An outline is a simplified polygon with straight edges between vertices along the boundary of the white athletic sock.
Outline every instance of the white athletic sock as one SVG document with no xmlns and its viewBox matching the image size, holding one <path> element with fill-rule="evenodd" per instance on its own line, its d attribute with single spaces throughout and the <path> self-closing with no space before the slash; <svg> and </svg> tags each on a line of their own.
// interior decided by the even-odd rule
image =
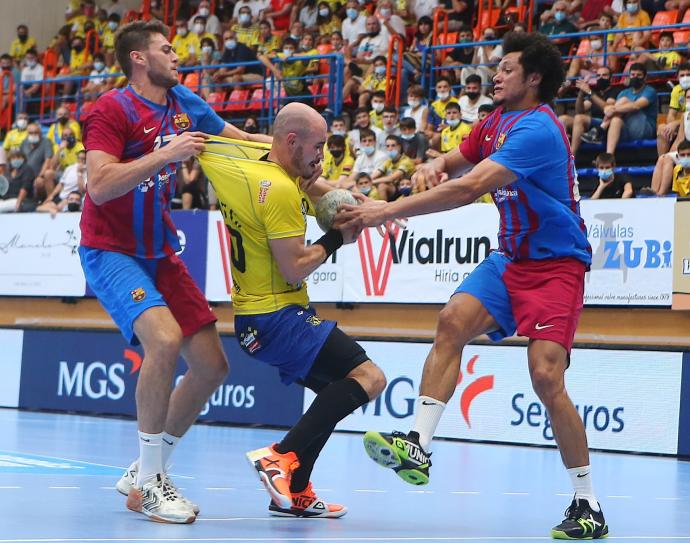
<svg viewBox="0 0 690 543">
<path fill-rule="evenodd" d="M 427 396 L 419 396 L 416 403 L 416 415 L 414 424 L 412 430 L 418 433 L 420 437 L 420 444 L 425 451 L 429 453 L 429 447 L 433 438 L 434 433 L 445 408 L 446 404 L 440 401 Z"/>
<path fill-rule="evenodd" d="M 570 476 L 575 493 L 575 498 L 580 499 L 586 499 L 594 511 L 598 511 L 600 510 L 598 502 L 594 494 L 592 485 L 591 466 L 587 464 L 587 466 L 578 467 L 567 469 Z"/>
<path fill-rule="evenodd" d="M 169 463 L 169 459 L 172 453 L 176 447 L 181 437 L 174 436 L 165 432 L 162 435 L 162 464 L 165 470 L 167 470 Z"/>
<path fill-rule="evenodd" d="M 150 434 L 139 431 L 139 447 L 140 451 L 139 460 L 139 466 L 136 485 L 140 488 L 145 481 L 151 478 L 157 474 L 163 472 L 162 451 L 162 433 L 154 434 Z"/>
</svg>

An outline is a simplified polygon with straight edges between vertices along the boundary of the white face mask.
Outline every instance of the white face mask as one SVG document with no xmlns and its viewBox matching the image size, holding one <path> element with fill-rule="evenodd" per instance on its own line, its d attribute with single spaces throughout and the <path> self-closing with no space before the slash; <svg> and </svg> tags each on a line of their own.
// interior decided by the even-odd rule
<svg viewBox="0 0 690 543">
<path fill-rule="evenodd" d="M 239 22 L 242 24 L 248 23 L 250 22 L 251 18 L 250 14 L 242 13 L 239 16 Z"/>
<path fill-rule="evenodd" d="M 207 55 L 212 53 L 213 51 L 213 47 L 209 46 L 203 46 L 201 49 L 202 53 L 207 54 Z"/>
<path fill-rule="evenodd" d="M 195 33 L 200 34 L 204 32 L 205 27 L 203 24 L 197 23 L 198 24 L 194 24 L 194 29 Z"/>
<path fill-rule="evenodd" d="M 28 122 L 26 119 L 22 118 L 21 118 L 16 121 L 16 125 L 18 129 L 23 130 L 27 128 Z"/>
<path fill-rule="evenodd" d="M 188 32 L 187 28 L 183 27 L 181 27 L 177 30 L 177 34 L 181 36 L 181 37 L 185 37 L 186 36 Z"/>
<path fill-rule="evenodd" d="M 690 88 L 690 76 L 683 76 L 679 78 L 679 83 L 682 89 L 686 90 Z"/>
<path fill-rule="evenodd" d="M 288 58 L 292 56 L 294 52 L 292 49 L 283 49 L 283 53 L 286 58 Z"/>
<path fill-rule="evenodd" d="M 420 101 L 417 99 L 408 99 L 408 104 L 412 109 L 416 108 L 420 105 Z"/>
<path fill-rule="evenodd" d="M 104 63 L 100 61 L 96 61 L 95 63 L 94 61 L 94 69 L 99 72 L 103 70 L 105 66 L 105 64 Z"/>
<path fill-rule="evenodd" d="M 27 138 L 30 144 L 37 144 L 40 140 L 40 136 L 38 135 L 28 135 Z"/>
<path fill-rule="evenodd" d="M 381 113 L 384 108 L 384 103 L 379 103 L 372 104 L 372 109 L 377 113 Z"/>
<path fill-rule="evenodd" d="M 319 10 L 319 15 L 322 17 L 326 17 L 330 14 L 330 10 L 327 8 L 323 8 Z"/>
<path fill-rule="evenodd" d="M 200 16 L 207 17 L 209 16 L 210 12 L 209 8 L 203 7 L 204 8 L 199 8 L 199 10 L 198 12 Z"/>
<path fill-rule="evenodd" d="M 448 92 L 437 92 L 437 98 L 442 101 L 444 101 L 448 99 L 450 95 L 450 93 Z"/>
<path fill-rule="evenodd" d="M 591 40 L 590 44 L 593 50 L 597 51 L 601 49 L 602 45 L 602 41 L 598 39 L 596 40 Z"/>
<path fill-rule="evenodd" d="M 460 119 L 446 119 L 446 123 L 449 127 L 453 128 L 459 125 L 460 121 Z"/>
</svg>

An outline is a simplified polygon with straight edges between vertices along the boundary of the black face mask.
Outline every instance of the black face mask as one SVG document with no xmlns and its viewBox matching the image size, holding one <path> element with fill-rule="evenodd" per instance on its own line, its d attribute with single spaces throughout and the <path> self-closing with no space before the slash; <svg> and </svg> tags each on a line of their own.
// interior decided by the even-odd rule
<svg viewBox="0 0 690 543">
<path fill-rule="evenodd" d="M 331 149 L 330 152 L 332 156 L 336 159 L 340 159 L 343 155 L 344 154 L 344 150 L 342 149 Z"/>
<path fill-rule="evenodd" d="M 78 53 L 82 52 L 84 48 L 85 47 L 81 44 L 77 44 L 79 45 L 73 45 L 72 49 Z"/>
<path fill-rule="evenodd" d="M 63 125 L 67 123 L 69 119 L 69 118 L 65 116 L 66 117 L 60 117 L 58 118 L 58 122 Z"/>
<path fill-rule="evenodd" d="M 76 139 L 74 136 L 70 136 L 66 138 L 66 141 L 69 148 L 73 148 L 76 143 Z"/>
<path fill-rule="evenodd" d="M 67 208 L 69 212 L 76 212 L 80 210 L 80 204 L 76 202 L 71 202 L 67 204 Z"/>
<path fill-rule="evenodd" d="M 380 31 L 372 31 L 368 33 L 369 37 L 371 37 L 373 38 L 379 35 Z"/>
<path fill-rule="evenodd" d="M 253 125 L 250 125 L 244 128 L 245 133 L 246 132 L 252 134 L 254 134 L 258 132 L 258 130 L 257 126 Z"/>
<path fill-rule="evenodd" d="M 18 34 L 18 39 L 23 43 L 27 41 L 28 37 L 28 35 L 26 34 Z"/>
<path fill-rule="evenodd" d="M 466 92 L 466 96 L 471 100 L 473 101 L 477 99 L 479 99 L 478 98 L 480 94 L 479 92 Z"/>
<path fill-rule="evenodd" d="M 644 79 L 639 77 L 631 77 L 630 80 L 630 85 L 632 88 L 637 90 L 642 88 L 644 85 Z"/>
<path fill-rule="evenodd" d="M 11 70 L 11 66 L 2 66 L 2 70 L 4 71 L 8 71 Z"/>
<path fill-rule="evenodd" d="M 599 78 L 597 81 L 595 86 L 596 90 L 598 90 L 602 91 L 606 89 L 610 86 L 610 79 L 608 78 Z"/>
</svg>

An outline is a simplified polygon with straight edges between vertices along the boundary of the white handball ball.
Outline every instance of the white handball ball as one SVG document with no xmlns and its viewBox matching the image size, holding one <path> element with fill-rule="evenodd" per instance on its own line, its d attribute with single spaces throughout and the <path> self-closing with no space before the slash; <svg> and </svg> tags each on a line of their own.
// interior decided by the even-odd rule
<svg viewBox="0 0 690 543">
<path fill-rule="evenodd" d="M 315 207 L 315 214 L 316 220 L 320 228 L 325 232 L 331 228 L 335 218 L 339 206 L 343 204 L 357 205 L 358 203 L 350 191 L 343 189 L 336 189 L 328 192 L 320 198 Z"/>
</svg>

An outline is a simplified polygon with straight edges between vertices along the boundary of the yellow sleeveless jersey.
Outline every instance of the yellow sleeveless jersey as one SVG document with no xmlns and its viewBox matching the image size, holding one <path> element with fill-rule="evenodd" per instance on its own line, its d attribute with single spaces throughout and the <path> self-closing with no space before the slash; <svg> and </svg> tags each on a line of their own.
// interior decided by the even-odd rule
<svg viewBox="0 0 690 543">
<path fill-rule="evenodd" d="M 271 251 L 268 240 L 304 236 L 306 231 L 306 214 L 313 214 L 313 206 L 307 195 L 301 189 L 297 180 L 293 179 L 277 164 L 264 160 L 271 148 L 268 144 L 245 142 L 219 137 L 214 137 L 207 142 L 205 151 L 199 157 L 202 168 L 216 191 L 220 208 L 230 235 L 232 244 L 231 265 L 233 284 L 232 299 L 236 314 L 240 315 L 269 313 L 294 304 L 308 306 L 308 296 L 305 281 L 290 285 L 283 277 Z"/>
</svg>

